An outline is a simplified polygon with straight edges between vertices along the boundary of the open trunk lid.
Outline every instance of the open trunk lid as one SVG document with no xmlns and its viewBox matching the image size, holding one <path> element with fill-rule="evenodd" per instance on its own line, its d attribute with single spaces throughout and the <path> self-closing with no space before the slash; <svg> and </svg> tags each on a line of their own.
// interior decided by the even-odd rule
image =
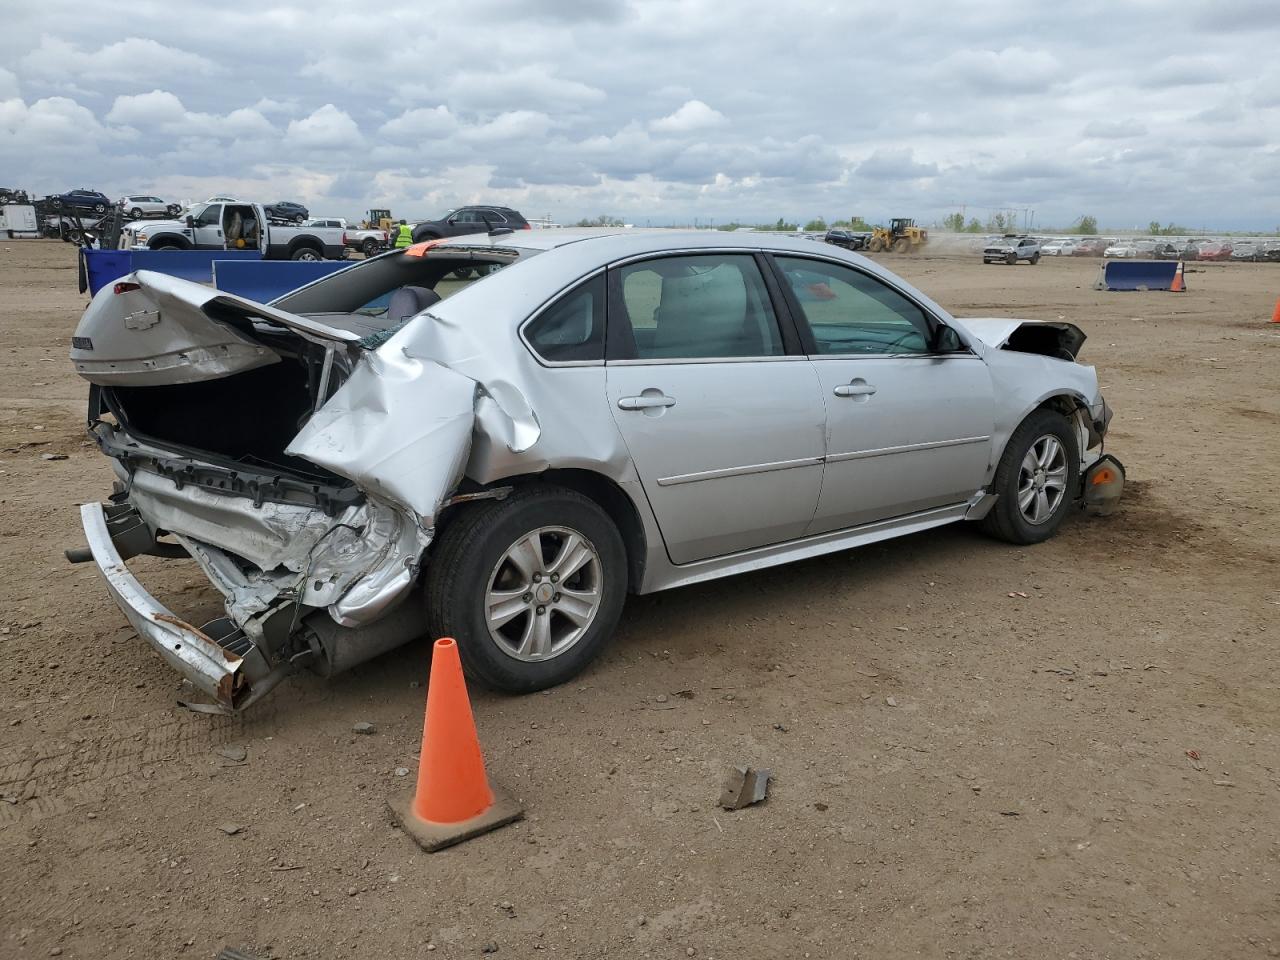
<svg viewBox="0 0 1280 960">
<path fill-rule="evenodd" d="M 89 382 L 105 386 L 154 386 L 183 384 L 230 376 L 279 362 L 280 352 L 254 334 L 291 333 L 322 346 L 359 344 L 359 334 L 208 287 L 151 271 L 137 271 L 102 289 L 87 308 L 73 336 L 70 356 L 78 373 Z"/>
</svg>

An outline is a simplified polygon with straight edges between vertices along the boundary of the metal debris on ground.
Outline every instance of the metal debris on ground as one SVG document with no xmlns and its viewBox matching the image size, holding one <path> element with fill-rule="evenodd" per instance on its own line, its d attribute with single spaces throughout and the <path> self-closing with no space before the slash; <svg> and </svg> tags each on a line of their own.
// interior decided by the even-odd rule
<svg viewBox="0 0 1280 960">
<path fill-rule="evenodd" d="M 242 832 L 246 828 L 242 825 L 233 823 L 226 823 L 219 825 L 218 829 L 228 836 L 233 836 Z"/>
<path fill-rule="evenodd" d="M 725 782 L 718 805 L 727 810 L 737 810 L 747 806 L 756 804 L 766 799 L 768 786 L 771 776 L 771 771 L 766 769 L 762 770 L 739 765 L 731 770 Z"/>
<path fill-rule="evenodd" d="M 217 955 L 215 960 L 259 960 L 256 956 L 235 948 L 225 947 Z"/>
<path fill-rule="evenodd" d="M 352 733 L 367 735 L 373 735 L 376 731 L 376 727 L 373 723 L 361 721 L 352 725 Z"/>
</svg>

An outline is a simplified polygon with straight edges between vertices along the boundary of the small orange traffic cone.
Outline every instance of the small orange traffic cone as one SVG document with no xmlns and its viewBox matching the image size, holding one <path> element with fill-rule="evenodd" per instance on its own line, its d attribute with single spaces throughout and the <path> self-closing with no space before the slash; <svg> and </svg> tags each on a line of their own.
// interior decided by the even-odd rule
<svg viewBox="0 0 1280 960">
<path fill-rule="evenodd" d="M 1178 261 L 1174 277 L 1170 289 L 1173 292 L 1184 292 L 1185 290 L 1183 271 L 1183 261 Z"/>
<path fill-rule="evenodd" d="M 492 789 L 487 778 L 455 640 L 443 637 L 434 643 L 427 697 L 424 729 L 416 789 L 389 800 L 390 809 L 405 831 L 424 849 L 432 853 L 519 819 L 524 812 L 513 800 Z"/>
<path fill-rule="evenodd" d="M 1280 299 L 1278 299 L 1270 322 L 1280 324 Z"/>
</svg>

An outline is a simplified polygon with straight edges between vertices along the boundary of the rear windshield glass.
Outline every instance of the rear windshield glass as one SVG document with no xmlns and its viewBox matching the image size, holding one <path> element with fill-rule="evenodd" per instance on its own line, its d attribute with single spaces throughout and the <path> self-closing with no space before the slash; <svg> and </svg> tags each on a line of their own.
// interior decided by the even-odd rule
<svg viewBox="0 0 1280 960">
<path fill-rule="evenodd" d="M 274 301 L 273 306 L 289 312 L 301 314 L 354 314 L 375 322 L 360 324 L 365 328 L 380 326 L 379 320 L 386 320 L 386 327 L 400 323 L 404 316 L 388 317 L 392 299 L 399 290 L 413 289 L 419 302 L 424 302 L 422 291 L 429 291 L 440 300 L 446 299 L 491 275 L 515 260 L 515 252 L 496 252 L 491 256 L 460 256 L 454 255 L 418 257 L 395 253 L 365 261 Z"/>
</svg>

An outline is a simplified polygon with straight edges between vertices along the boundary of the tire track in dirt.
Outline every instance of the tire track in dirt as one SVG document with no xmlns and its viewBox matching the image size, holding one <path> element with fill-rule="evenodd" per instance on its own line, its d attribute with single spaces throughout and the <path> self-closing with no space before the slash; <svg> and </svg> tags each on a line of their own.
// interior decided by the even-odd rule
<svg viewBox="0 0 1280 960">
<path fill-rule="evenodd" d="M 155 711 L 142 717 L 96 725 L 90 730 L 68 737 L 44 738 L 0 750 L 0 826 L 54 817 L 79 807 L 97 805 L 117 795 L 142 792 L 152 782 L 167 782 L 182 778 L 191 771 L 190 758 L 209 752 L 244 736 L 243 721 L 238 718 Z"/>
</svg>

